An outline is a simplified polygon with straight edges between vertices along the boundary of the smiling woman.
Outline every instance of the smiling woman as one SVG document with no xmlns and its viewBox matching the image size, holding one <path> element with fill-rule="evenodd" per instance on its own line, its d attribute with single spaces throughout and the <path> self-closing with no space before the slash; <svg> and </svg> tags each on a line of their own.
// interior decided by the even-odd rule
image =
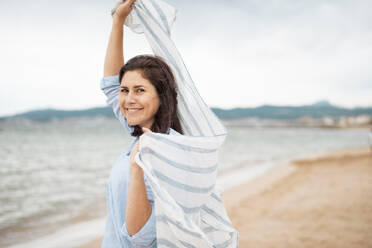
<svg viewBox="0 0 372 248">
<path fill-rule="evenodd" d="M 107 211 L 106 227 L 102 247 L 204 247 L 208 248 L 219 247 L 237 247 L 238 233 L 232 226 L 224 208 L 220 195 L 215 186 L 217 173 L 218 149 L 226 137 L 226 129 L 200 96 L 188 73 L 180 56 L 170 39 L 170 27 L 175 19 L 175 8 L 159 0 L 128 0 L 119 4 L 113 13 L 113 24 L 105 59 L 104 76 L 101 82 L 101 88 L 107 97 L 107 102 L 113 109 L 115 115 L 127 130 L 135 138 L 125 153 L 119 157 L 112 169 L 107 187 Z M 137 33 L 144 33 L 156 55 L 140 55 L 130 59 L 124 66 L 123 49 L 123 27 L 124 23 Z M 131 14 L 132 6 L 135 11 Z"/>
<path fill-rule="evenodd" d="M 107 96 L 107 101 L 113 108 L 115 115 L 135 138 L 128 149 L 124 156 L 120 156 L 112 169 L 107 187 L 107 211 L 106 228 L 102 247 L 156 247 L 156 234 L 154 200 L 153 193 L 147 183 L 142 170 L 135 161 L 135 155 L 139 150 L 139 137 L 145 132 L 152 132 L 171 134 L 183 134 L 182 128 L 177 115 L 177 90 L 173 74 L 170 68 L 160 57 L 149 55 L 140 55 L 133 58 L 124 65 L 123 46 L 123 25 L 133 6 L 134 0 L 118 4 L 113 15 L 113 24 L 105 59 L 104 70 L 104 77 L 101 82 L 101 88 Z"/>
</svg>

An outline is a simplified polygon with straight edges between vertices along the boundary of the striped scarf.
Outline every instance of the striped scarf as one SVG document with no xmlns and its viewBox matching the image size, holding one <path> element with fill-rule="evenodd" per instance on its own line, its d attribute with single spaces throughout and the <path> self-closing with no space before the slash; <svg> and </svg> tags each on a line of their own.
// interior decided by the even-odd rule
<svg viewBox="0 0 372 248">
<path fill-rule="evenodd" d="M 216 180 L 218 164 L 218 149 L 223 143 L 227 134 L 226 129 L 217 117 L 205 103 L 199 94 L 188 72 L 178 51 L 170 37 L 170 29 L 175 19 L 177 10 L 163 1 L 157 0 L 137 0 L 134 5 L 133 10 L 127 18 L 125 24 L 137 33 L 144 33 L 155 55 L 160 56 L 168 63 L 174 74 L 178 90 L 178 116 L 186 135 L 168 135 L 160 133 L 145 133 L 140 138 L 139 152 L 135 157 L 135 161 L 143 170 L 146 178 L 153 192 L 156 218 L 157 240 L 158 247 L 238 247 L 238 233 L 232 226 L 222 202 L 220 194 L 216 189 Z"/>
</svg>

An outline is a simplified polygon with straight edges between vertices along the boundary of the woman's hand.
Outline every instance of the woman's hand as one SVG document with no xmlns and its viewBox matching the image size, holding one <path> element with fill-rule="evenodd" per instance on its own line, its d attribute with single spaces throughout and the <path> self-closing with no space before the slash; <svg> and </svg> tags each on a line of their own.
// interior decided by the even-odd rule
<svg viewBox="0 0 372 248">
<path fill-rule="evenodd" d="M 139 138 L 133 147 L 130 153 L 130 162 L 131 168 L 141 169 L 142 170 L 135 161 L 135 156 L 138 151 L 139 153 Z M 142 131 L 145 133 L 148 132 L 152 132 L 151 130 L 145 127 L 142 127 Z"/>
<path fill-rule="evenodd" d="M 130 6 L 137 0 L 126 0 L 123 2 L 121 1 L 117 3 L 115 7 L 112 11 L 113 14 L 112 15 L 114 20 L 123 23 L 125 22 L 125 20 L 133 8 Z"/>
</svg>

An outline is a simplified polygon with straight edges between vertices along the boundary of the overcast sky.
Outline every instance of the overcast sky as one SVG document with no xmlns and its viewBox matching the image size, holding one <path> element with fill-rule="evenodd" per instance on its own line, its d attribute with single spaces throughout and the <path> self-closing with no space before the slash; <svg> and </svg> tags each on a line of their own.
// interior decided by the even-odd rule
<svg viewBox="0 0 372 248">
<path fill-rule="evenodd" d="M 318 100 L 327 99 L 333 104 L 346 107 L 372 106 L 372 74 L 371 70 L 372 52 L 372 1 L 366 0 L 311 0 L 202 0 L 196 1 L 166 0 L 178 9 L 178 16 L 172 31 L 172 36 L 201 95 L 210 107 L 255 107 L 263 104 L 286 105 L 310 104 Z M 0 66 L 1 72 L 0 87 L 0 115 L 8 115 L 41 108 L 80 109 L 105 105 L 105 99 L 99 88 L 99 82 L 103 72 L 103 62 L 112 20 L 109 12 L 115 1 L 111 0 L 28 0 L 24 1 L 0 0 Z M 125 29 L 125 59 L 151 51 L 144 36 L 135 34 Z"/>
</svg>

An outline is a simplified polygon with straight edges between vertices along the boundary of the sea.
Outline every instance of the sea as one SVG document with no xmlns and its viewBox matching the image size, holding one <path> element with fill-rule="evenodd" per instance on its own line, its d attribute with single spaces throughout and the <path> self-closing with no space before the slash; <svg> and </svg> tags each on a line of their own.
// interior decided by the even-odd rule
<svg viewBox="0 0 372 248">
<path fill-rule="evenodd" d="M 127 147 L 133 138 L 125 130 L 116 119 L 101 117 L 93 117 L 38 122 L 25 119 L 16 119 L 0 122 L 0 247 L 5 247 L 41 236 L 74 222 L 92 219 L 99 213 L 104 217 L 106 185 L 112 165 L 118 157 Z M 252 179 L 274 166 L 288 163 L 293 160 L 319 156 L 331 151 L 369 146 L 368 130 L 354 129 L 287 128 L 283 127 L 271 128 L 231 127 L 227 126 L 228 135 L 219 152 L 219 164 L 218 179 L 224 189 Z"/>
</svg>

